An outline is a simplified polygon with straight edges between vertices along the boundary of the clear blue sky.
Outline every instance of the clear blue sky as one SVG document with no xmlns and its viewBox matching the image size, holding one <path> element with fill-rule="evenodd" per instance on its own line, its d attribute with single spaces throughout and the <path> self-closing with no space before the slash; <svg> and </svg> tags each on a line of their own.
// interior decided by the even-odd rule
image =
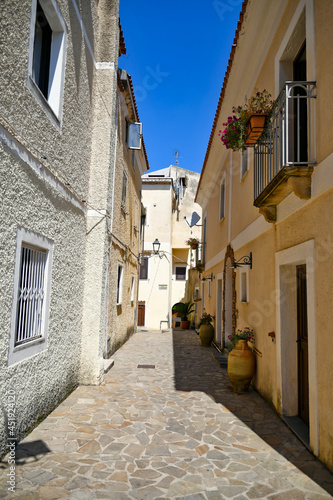
<svg viewBox="0 0 333 500">
<path fill-rule="evenodd" d="M 127 54 L 119 58 L 119 66 L 127 71 L 132 77 L 140 120 L 143 124 L 143 134 L 151 171 L 167 167 L 175 162 L 174 151 L 179 150 L 179 167 L 200 172 L 202 167 L 221 89 L 243 0 L 120 0 L 120 20 L 124 35 Z"/>
</svg>

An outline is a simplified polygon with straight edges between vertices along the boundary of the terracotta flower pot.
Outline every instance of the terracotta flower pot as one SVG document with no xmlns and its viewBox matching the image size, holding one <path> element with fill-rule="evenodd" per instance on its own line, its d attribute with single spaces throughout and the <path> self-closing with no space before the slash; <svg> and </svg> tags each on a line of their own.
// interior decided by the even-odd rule
<svg viewBox="0 0 333 500">
<path fill-rule="evenodd" d="M 255 371 L 255 358 L 253 353 L 247 344 L 247 340 L 239 340 L 228 356 L 228 365 L 227 369 L 229 377 L 231 381 L 234 392 L 238 393 L 247 391 Z"/>
<path fill-rule="evenodd" d="M 199 328 L 199 335 L 202 346 L 207 347 L 209 347 L 214 337 L 214 327 L 210 324 L 202 324 Z"/>
<path fill-rule="evenodd" d="M 254 146 L 260 137 L 264 129 L 266 120 L 266 114 L 255 114 L 250 117 L 247 126 L 245 134 L 245 146 L 248 147 Z"/>
<path fill-rule="evenodd" d="M 190 325 L 190 321 L 187 321 L 181 320 L 181 328 L 184 329 L 189 329 Z"/>
</svg>

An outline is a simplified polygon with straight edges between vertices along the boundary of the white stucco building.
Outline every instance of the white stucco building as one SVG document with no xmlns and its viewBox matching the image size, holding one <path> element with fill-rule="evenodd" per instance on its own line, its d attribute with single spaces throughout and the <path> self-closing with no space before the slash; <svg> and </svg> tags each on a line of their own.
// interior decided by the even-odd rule
<svg viewBox="0 0 333 500">
<path fill-rule="evenodd" d="M 141 270 L 139 288 L 139 303 L 138 326 L 153 329 L 172 327 L 172 306 L 176 303 L 185 300 L 188 269 L 195 264 L 193 252 L 186 242 L 189 237 L 196 237 L 199 241 L 201 234 L 201 221 L 191 227 L 186 223 L 185 218 L 189 218 L 194 211 L 201 217 L 201 208 L 194 200 L 200 174 L 180 167 L 171 165 L 170 167 L 149 174 L 145 174 L 142 178 L 142 202 L 146 210 L 144 245 L 144 253 L 141 259 Z M 160 243 L 160 254 L 153 254 L 153 243 L 157 238 Z"/>
<path fill-rule="evenodd" d="M 0 189 L 1 209 L 0 218 L 0 323 L 1 327 L 0 346 L 0 454 L 6 450 L 8 430 L 8 409 L 6 405 L 6 393 L 15 394 L 15 436 L 18 440 L 54 408 L 79 384 L 99 384 L 103 379 L 106 361 L 111 351 L 119 347 L 133 331 L 136 320 L 136 295 L 138 279 L 139 237 L 141 175 L 147 170 L 147 159 L 144 149 L 130 150 L 127 133 L 130 123 L 139 121 L 130 76 L 118 71 L 118 57 L 126 52 L 119 21 L 119 0 L 100 0 L 96 2 L 77 2 L 73 0 L 4 0 L 1 5 L 3 22 L 0 32 L 1 53 L 0 58 Z M 121 326 L 114 320 L 113 309 L 132 302 Z M 119 276 L 120 265 L 124 272 L 120 283 Z"/>
</svg>

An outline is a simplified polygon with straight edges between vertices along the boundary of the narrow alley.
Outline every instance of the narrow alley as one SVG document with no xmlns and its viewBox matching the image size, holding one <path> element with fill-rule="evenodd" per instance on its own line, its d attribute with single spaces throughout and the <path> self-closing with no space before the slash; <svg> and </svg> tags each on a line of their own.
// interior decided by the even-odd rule
<svg viewBox="0 0 333 500">
<path fill-rule="evenodd" d="M 22 441 L 16 450 L 15 491 L 8 491 L 8 456 L 3 458 L 1 465 L 0 486 L 1 498 L 50 499 L 64 498 L 79 499 L 149 500 L 166 498 L 196 500 L 236 499 L 240 500 L 265 498 L 286 500 L 331 498 L 333 491 L 333 476 L 302 444 L 261 397 L 251 388 L 249 394 L 233 395 L 226 369 L 219 366 L 213 358 L 214 348 L 201 347 L 199 338 L 194 331 L 162 332 L 141 332 L 133 336 L 114 356 L 114 363 L 102 386 L 80 386 L 52 413 Z"/>
</svg>

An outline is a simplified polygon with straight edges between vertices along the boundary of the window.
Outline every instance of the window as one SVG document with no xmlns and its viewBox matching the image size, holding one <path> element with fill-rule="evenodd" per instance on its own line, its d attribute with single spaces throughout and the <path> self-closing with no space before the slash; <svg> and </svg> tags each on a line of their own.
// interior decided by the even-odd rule
<svg viewBox="0 0 333 500">
<path fill-rule="evenodd" d="M 123 276 L 123 268 L 122 264 L 118 264 L 118 268 L 117 285 L 117 305 L 120 305 L 122 302 L 122 294 Z"/>
<path fill-rule="evenodd" d="M 225 216 L 225 182 L 224 178 L 223 178 L 220 185 L 220 222 Z"/>
<path fill-rule="evenodd" d="M 142 260 L 140 268 L 140 280 L 147 280 L 148 278 L 148 257 L 143 257 Z"/>
<path fill-rule="evenodd" d="M 243 178 L 243 177 L 248 170 L 249 155 L 249 151 L 245 149 L 243 153 L 241 153 L 241 178 Z"/>
<path fill-rule="evenodd" d="M 31 29 L 29 53 L 28 84 L 29 88 L 40 103 L 45 106 L 45 100 L 49 107 L 47 111 L 51 118 L 56 117 L 59 121 L 62 105 L 65 64 L 66 38 L 66 26 L 62 17 L 58 6 L 55 0 L 33 0 L 32 7 Z"/>
<path fill-rule="evenodd" d="M 140 150 L 141 148 L 142 132 L 142 123 L 136 122 L 130 122 L 126 121 L 126 142 L 128 149 L 136 150 Z"/>
<path fill-rule="evenodd" d="M 248 284 L 248 271 L 246 268 L 243 272 L 243 269 L 240 274 L 240 292 L 241 302 L 243 302 L 245 303 L 249 301 Z"/>
<path fill-rule="evenodd" d="M 175 267 L 175 278 L 178 282 L 178 280 L 182 281 L 186 280 L 186 266 L 182 266 L 178 265 L 176 266 Z"/>
<path fill-rule="evenodd" d="M 195 287 L 194 294 L 194 300 L 198 300 L 199 298 L 199 287 Z"/>
<path fill-rule="evenodd" d="M 20 228 L 17 237 L 16 262 L 14 276 L 14 299 L 12 309 L 11 334 L 10 343 L 9 364 L 19 361 L 46 348 L 51 271 L 52 251 L 53 243 L 45 237 Z"/>
<path fill-rule="evenodd" d="M 33 77 L 35 82 L 46 99 L 48 99 L 49 80 L 49 76 L 51 52 L 52 30 L 45 15 L 43 10 L 40 5 L 39 1 L 37 1 L 37 5 L 35 29 L 35 34 L 33 56 Z"/>
<path fill-rule="evenodd" d="M 130 297 L 131 302 L 134 302 L 134 298 L 135 286 L 135 277 L 132 273 L 131 282 L 131 299 Z"/>
<path fill-rule="evenodd" d="M 121 206 L 124 210 L 126 206 L 127 186 L 127 176 L 125 170 L 123 173 L 122 196 L 122 201 Z"/>
</svg>

